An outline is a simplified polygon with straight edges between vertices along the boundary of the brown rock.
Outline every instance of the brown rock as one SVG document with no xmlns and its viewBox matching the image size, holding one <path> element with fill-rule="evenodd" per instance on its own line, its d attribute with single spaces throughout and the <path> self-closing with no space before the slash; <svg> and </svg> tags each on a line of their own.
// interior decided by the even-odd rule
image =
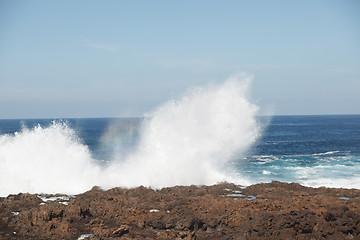
<svg viewBox="0 0 360 240">
<path fill-rule="evenodd" d="M 234 184 L 224 183 L 212 186 L 179 186 L 168 188 L 164 188 L 158 191 L 142 187 L 131 189 L 116 188 L 104 191 L 96 187 L 67 201 L 59 199 L 51 202 L 43 202 L 37 195 L 27 194 L 10 195 L 5 198 L 0 198 L 0 239 L 75 239 L 84 234 L 91 234 L 96 239 L 129 239 L 133 238 L 152 239 L 360 239 L 360 190 L 354 189 L 316 188 L 309 188 L 293 183 L 272 182 L 250 186 L 244 189 Z M 55 195 L 50 195 L 46 197 L 55 197 Z"/>
<path fill-rule="evenodd" d="M 128 233 L 130 228 L 126 225 L 122 225 L 111 233 L 113 234 L 111 235 L 118 237 L 120 237 L 125 234 Z"/>
</svg>

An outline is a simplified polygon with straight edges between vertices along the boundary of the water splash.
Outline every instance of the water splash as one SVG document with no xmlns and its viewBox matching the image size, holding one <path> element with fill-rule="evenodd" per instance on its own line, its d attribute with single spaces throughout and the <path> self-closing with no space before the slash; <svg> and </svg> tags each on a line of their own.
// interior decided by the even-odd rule
<svg viewBox="0 0 360 240">
<path fill-rule="evenodd" d="M 43 127 L 39 125 L 31 129 L 23 127 L 21 132 L 16 132 L 12 135 L 0 135 L 0 195 L 4 196 L 11 193 L 26 192 L 44 192 L 51 193 L 60 192 L 72 194 L 82 192 L 97 183 L 95 180 L 99 174 L 100 168 L 92 162 L 90 152 L 87 146 L 83 145 L 71 128 L 64 123 L 59 123 L 53 122 L 49 127 Z"/>
<path fill-rule="evenodd" d="M 109 173 L 112 182 L 117 182 L 126 186 L 134 186 L 143 185 L 157 188 L 167 186 L 197 184 L 214 184 L 220 181 L 236 181 L 227 163 L 234 157 L 248 150 L 260 134 L 260 128 L 255 118 L 258 108 L 247 100 L 247 94 L 251 78 L 247 76 L 242 76 L 241 81 L 236 75 L 224 83 L 219 85 L 214 85 L 204 88 L 194 88 L 188 91 L 181 99 L 171 101 L 160 107 L 154 112 L 145 121 L 138 150 L 121 163 L 116 163 L 109 169 L 121 169 L 122 174 L 115 172 Z"/>
<path fill-rule="evenodd" d="M 234 174 L 228 163 L 234 157 L 245 153 L 257 139 L 261 130 L 255 118 L 258 109 L 256 105 L 249 103 L 247 93 L 251 81 L 251 77 L 244 75 L 232 77 L 222 84 L 199 88 L 192 88 L 179 99 L 170 101 L 161 106 L 144 120 L 140 137 L 138 148 L 125 158 L 115 151 L 113 161 L 106 167 L 101 167 L 95 164 L 88 147 L 81 142 L 71 128 L 63 123 L 54 123 L 48 127 L 37 126 L 32 129 L 23 128 L 21 132 L 13 135 L 0 135 L 0 195 L 4 196 L 10 193 L 26 192 L 39 193 L 57 193 L 76 194 L 87 190 L 96 185 L 106 188 L 118 186 L 129 187 L 134 187 L 142 185 L 158 188 L 168 186 L 197 184 L 195 185 L 212 184 L 222 181 L 230 181 L 247 184 L 246 180 L 242 179 Z"/>
</svg>

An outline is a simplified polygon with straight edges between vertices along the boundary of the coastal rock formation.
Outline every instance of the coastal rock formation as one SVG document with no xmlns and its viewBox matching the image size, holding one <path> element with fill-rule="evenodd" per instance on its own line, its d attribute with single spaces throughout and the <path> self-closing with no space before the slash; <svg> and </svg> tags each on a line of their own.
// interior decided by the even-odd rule
<svg viewBox="0 0 360 240">
<path fill-rule="evenodd" d="M 212 186 L 178 186 L 156 190 L 140 187 L 133 189 L 114 188 L 106 191 L 96 187 L 87 192 L 75 196 L 57 195 L 44 195 L 26 194 L 10 195 L 5 198 L 0 198 L 0 239 L 162 239 L 360 239 L 360 190 L 354 189 L 310 188 L 293 183 L 272 182 L 253 185 L 246 188 L 232 184 L 225 183 Z"/>
</svg>

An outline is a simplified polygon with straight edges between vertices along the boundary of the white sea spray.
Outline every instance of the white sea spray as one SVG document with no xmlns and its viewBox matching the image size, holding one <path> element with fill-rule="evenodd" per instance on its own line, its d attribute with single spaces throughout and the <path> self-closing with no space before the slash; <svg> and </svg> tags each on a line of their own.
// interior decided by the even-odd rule
<svg viewBox="0 0 360 240">
<path fill-rule="evenodd" d="M 5 196 L 11 193 L 25 192 L 36 193 L 55 193 L 74 194 L 86 191 L 95 185 L 107 188 L 118 186 L 128 187 L 145 186 L 156 188 L 178 185 L 204 185 L 214 184 L 221 181 L 230 181 L 248 185 L 248 182 L 232 172 L 227 163 L 234 157 L 245 153 L 259 137 L 261 129 L 255 117 L 259 108 L 248 100 L 248 90 L 252 77 L 244 75 L 230 77 L 225 83 L 201 88 L 192 88 L 179 99 L 170 101 L 161 106 L 147 117 L 144 121 L 139 141 L 138 148 L 124 158 L 115 152 L 113 162 L 104 167 L 100 167 L 92 157 L 88 147 L 77 137 L 76 132 L 63 122 L 54 122 L 48 126 L 37 126 L 31 129 L 24 127 L 19 133 L 8 135 L 0 135 L 0 195 Z"/>
<path fill-rule="evenodd" d="M 0 195 L 5 196 L 11 193 L 27 192 L 34 193 L 62 193 L 73 194 L 81 192 L 90 188 L 96 184 L 100 173 L 100 167 L 93 163 L 90 152 L 87 146 L 83 145 L 76 136 L 75 131 L 70 128 L 66 123 L 58 122 L 53 122 L 50 126 L 44 127 L 39 125 L 31 129 L 23 127 L 21 131 L 11 135 L 0 135 Z"/>
</svg>

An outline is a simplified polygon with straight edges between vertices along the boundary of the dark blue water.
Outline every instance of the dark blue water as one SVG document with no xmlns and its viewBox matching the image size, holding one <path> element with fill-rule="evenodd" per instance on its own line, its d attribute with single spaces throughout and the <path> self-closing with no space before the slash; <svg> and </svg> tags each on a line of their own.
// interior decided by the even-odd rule
<svg viewBox="0 0 360 240">
<path fill-rule="evenodd" d="M 236 165 L 241 175 L 246 176 L 254 182 L 277 180 L 291 182 L 298 182 L 309 185 L 344 186 L 355 186 L 360 185 L 360 115 L 335 115 L 331 116 L 274 116 L 267 128 L 263 133 L 262 137 L 258 143 L 244 161 L 238 160 Z"/>
<path fill-rule="evenodd" d="M 31 129 L 39 125 L 43 127 L 47 127 L 53 124 L 53 122 L 62 122 L 66 124 L 71 128 L 75 130 L 77 135 L 82 143 L 89 147 L 90 150 L 94 159 L 101 161 L 106 161 L 110 159 L 115 146 L 123 152 L 127 153 L 134 149 L 138 141 L 142 118 L 78 118 L 74 119 L 26 119 L 22 120 L 18 119 L 4 120 L 0 119 L 0 134 L 13 134 L 20 131 L 24 127 Z"/>
<path fill-rule="evenodd" d="M 360 115 L 335 115 L 333 116 L 277 116 L 273 117 L 271 122 L 264 134 L 262 140 L 255 150 L 255 153 L 261 155 L 280 155 L 311 154 L 328 152 L 333 151 L 339 151 L 337 155 L 351 154 L 360 155 Z"/>
<path fill-rule="evenodd" d="M 312 186 L 324 185 L 349 187 L 360 185 L 360 115 L 336 115 L 332 116 L 273 116 L 258 142 L 247 155 L 235 159 L 233 163 L 239 175 L 253 182 L 259 182 L 277 180 L 291 182 L 298 182 Z M 109 119 L 63 119 L 76 133 L 82 143 L 88 146 L 94 159 L 101 161 L 109 161 L 114 148 L 125 156 L 136 148 L 141 130 L 142 118 Z M 0 120 L 0 134 L 12 134 L 21 130 L 23 125 L 30 129 L 39 124 L 44 127 L 51 125 L 54 119 L 43 119 L 39 120 Z"/>
</svg>

